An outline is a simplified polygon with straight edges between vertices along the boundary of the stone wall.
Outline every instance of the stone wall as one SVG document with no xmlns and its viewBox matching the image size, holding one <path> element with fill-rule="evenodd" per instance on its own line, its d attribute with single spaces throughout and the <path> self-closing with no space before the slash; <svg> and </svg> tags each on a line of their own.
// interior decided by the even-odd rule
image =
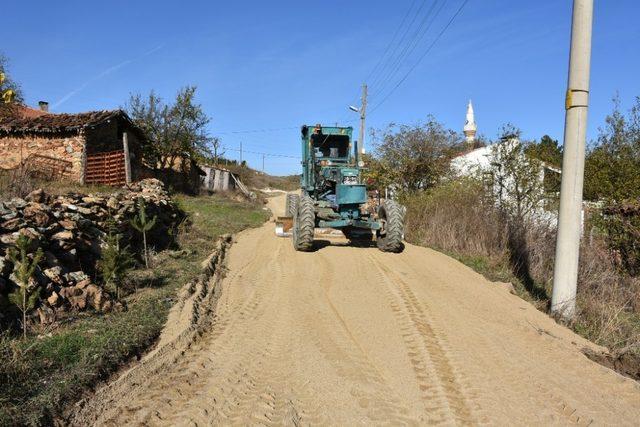
<svg viewBox="0 0 640 427">
<path fill-rule="evenodd" d="M 0 136 L 0 168 L 5 169 L 12 169 L 18 167 L 22 158 L 27 159 L 30 154 L 35 154 L 50 157 L 67 161 L 71 163 L 71 168 L 66 175 L 70 179 L 76 181 L 80 180 L 82 169 L 82 159 L 85 139 L 84 135 L 71 135 L 67 137 L 62 137 L 58 135 L 52 136 L 34 135 L 27 134 L 20 136 L 16 135 L 8 136 Z"/>
<path fill-rule="evenodd" d="M 105 243 L 105 238 L 111 227 L 115 227 L 122 237 L 122 247 L 127 246 L 132 254 L 132 259 L 142 266 L 142 249 L 140 233 L 132 227 L 131 221 L 139 212 L 141 199 L 145 200 L 145 210 L 148 218 L 156 217 L 153 228 L 147 232 L 147 240 L 149 245 L 159 252 L 174 245 L 178 227 L 185 220 L 185 214 L 171 199 L 160 181 L 149 179 L 133 184 L 111 194 L 82 194 L 50 195 L 41 190 L 35 190 L 23 199 L 15 198 L 0 203 L 0 308 L 0 333 L 3 325 L 12 324 L 19 312 L 8 304 L 7 296 L 17 289 L 16 265 L 10 251 L 16 244 L 21 234 L 31 240 L 28 253 L 35 253 L 38 248 L 42 249 L 44 255 L 30 280 L 31 286 L 39 289 L 40 300 L 36 310 L 42 323 L 51 323 L 65 312 L 92 309 L 98 311 L 109 311 L 118 306 L 117 293 L 114 289 L 104 289 L 105 283 L 97 268 Z"/>
</svg>

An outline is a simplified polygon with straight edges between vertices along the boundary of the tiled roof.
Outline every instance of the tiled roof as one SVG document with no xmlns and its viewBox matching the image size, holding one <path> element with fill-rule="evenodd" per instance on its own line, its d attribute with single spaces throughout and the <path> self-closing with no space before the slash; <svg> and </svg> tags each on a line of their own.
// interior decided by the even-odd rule
<svg viewBox="0 0 640 427">
<path fill-rule="evenodd" d="M 36 109 L 21 105 L 16 107 L 16 108 L 15 112 L 24 118 L 33 118 L 41 116 L 49 113 L 40 109 Z"/>
<path fill-rule="evenodd" d="M 113 110 L 95 111 L 83 113 L 69 114 L 54 114 L 50 113 L 34 114 L 37 110 L 21 107 L 0 115 L 0 133 L 45 133 L 68 132 L 78 131 L 84 128 L 94 126 L 115 118 L 124 120 L 133 126 L 133 124 L 124 111 L 120 110 Z"/>
</svg>

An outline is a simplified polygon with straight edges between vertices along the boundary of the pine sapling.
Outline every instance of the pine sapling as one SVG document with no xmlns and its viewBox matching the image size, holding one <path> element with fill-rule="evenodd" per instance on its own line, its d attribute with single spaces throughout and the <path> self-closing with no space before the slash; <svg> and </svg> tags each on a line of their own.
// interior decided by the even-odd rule
<svg viewBox="0 0 640 427">
<path fill-rule="evenodd" d="M 42 250 L 40 247 L 31 259 L 29 256 L 28 251 L 31 246 L 31 239 L 21 234 L 16 242 L 16 247 L 9 250 L 9 256 L 14 264 L 14 274 L 16 278 L 17 289 L 9 295 L 10 302 L 18 307 L 22 313 L 22 321 L 23 337 L 26 337 L 26 332 L 27 324 L 26 319 L 28 311 L 34 308 L 40 296 L 39 287 L 30 285 L 30 280 L 33 276 L 35 270 L 43 256 Z"/>
<path fill-rule="evenodd" d="M 104 282 L 105 288 L 111 292 L 115 293 L 117 299 L 120 299 L 120 293 L 121 285 L 128 271 L 133 265 L 132 258 L 127 247 L 122 248 L 120 244 L 121 236 L 117 231 L 117 226 L 112 217 L 107 220 L 106 226 L 107 230 L 107 234 L 105 238 L 105 244 L 102 250 L 100 259 L 98 262 L 98 268 L 102 276 Z"/>
<path fill-rule="evenodd" d="M 150 219 L 146 216 L 146 204 L 144 198 L 140 198 L 138 202 L 138 214 L 132 219 L 131 224 L 136 230 L 142 234 L 143 238 L 144 257 L 145 263 L 146 268 L 149 268 L 148 257 L 147 236 L 147 232 L 151 230 L 155 225 L 157 219 L 157 215 Z"/>
</svg>

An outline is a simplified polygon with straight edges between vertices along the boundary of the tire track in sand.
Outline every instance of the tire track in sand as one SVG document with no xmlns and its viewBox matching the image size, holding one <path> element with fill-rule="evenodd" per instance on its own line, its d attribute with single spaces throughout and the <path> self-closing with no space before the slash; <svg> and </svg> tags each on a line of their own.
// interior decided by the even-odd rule
<svg viewBox="0 0 640 427">
<path fill-rule="evenodd" d="M 477 424 L 476 416 L 473 412 L 468 398 L 465 394 L 461 385 L 461 372 L 453 367 L 447 355 L 448 351 L 444 346 L 431 325 L 431 321 L 422 305 L 415 296 L 407 283 L 385 266 L 383 261 L 378 259 L 378 255 L 369 254 L 369 258 L 376 269 L 383 285 L 383 290 L 389 301 L 390 306 L 398 322 L 407 353 L 410 359 L 417 383 L 422 394 L 426 411 L 432 422 L 439 423 L 451 423 L 468 425 Z"/>
<path fill-rule="evenodd" d="M 536 375 L 532 374 L 532 369 L 530 365 L 525 366 L 506 358 L 507 370 L 513 374 L 502 378 L 503 385 L 516 393 L 521 390 L 526 393 L 522 388 L 522 378 L 528 378 L 528 385 L 535 389 L 537 397 L 543 400 L 541 404 L 545 410 L 550 407 L 555 414 L 569 424 L 584 427 L 593 424 L 594 420 L 583 413 L 576 407 L 568 402 L 561 391 L 551 383 L 545 384 L 536 378 L 544 376 L 542 370 Z M 488 383 L 485 374 L 472 376 L 466 375 L 460 377 L 463 390 L 474 399 L 478 394 L 477 388 L 472 385 Z M 418 280 L 424 273 L 416 269 L 416 267 L 403 258 L 398 261 L 406 268 L 413 272 Z M 493 346 L 483 347 L 478 346 L 475 350 L 480 354 L 488 355 L 496 353 Z M 396 279 L 403 283 L 403 288 L 409 285 L 395 272 L 390 272 Z M 446 343 L 446 337 L 439 334 L 442 343 Z M 486 423 L 489 416 L 483 415 L 481 420 Z M 484 390 L 485 399 L 490 390 Z"/>
</svg>

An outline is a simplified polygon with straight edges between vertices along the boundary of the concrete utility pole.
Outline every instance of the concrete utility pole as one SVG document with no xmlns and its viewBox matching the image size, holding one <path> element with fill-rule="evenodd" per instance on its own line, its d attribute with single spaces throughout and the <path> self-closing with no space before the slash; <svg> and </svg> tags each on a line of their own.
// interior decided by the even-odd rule
<svg viewBox="0 0 640 427">
<path fill-rule="evenodd" d="M 366 129 L 365 122 L 366 118 L 367 96 L 367 85 L 363 83 L 362 90 L 362 95 L 360 113 L 360 131 L 359 140 L 360 154 L 365 154 L 365 137 Z"/>
<path fill-rule="evenodd" d="M 569 71 L 568 86 L 565 105 L 566 111 L 560 202 L 551 311 L 565 318 L 572 318 L 575 313 L 575 306 L 580 242 L 582 223 L 582 205 L 585 153 L 588 104 L 592 30 L 593 0 L 574 0 L 573 9 Z"/>
<path fill-rule="evenodd" d="M 241 165 L 243 160 L 242 156 L 243 152 L 242 147 L 242 141 L 240 141 L 240 165 Z"/>
</svg>

